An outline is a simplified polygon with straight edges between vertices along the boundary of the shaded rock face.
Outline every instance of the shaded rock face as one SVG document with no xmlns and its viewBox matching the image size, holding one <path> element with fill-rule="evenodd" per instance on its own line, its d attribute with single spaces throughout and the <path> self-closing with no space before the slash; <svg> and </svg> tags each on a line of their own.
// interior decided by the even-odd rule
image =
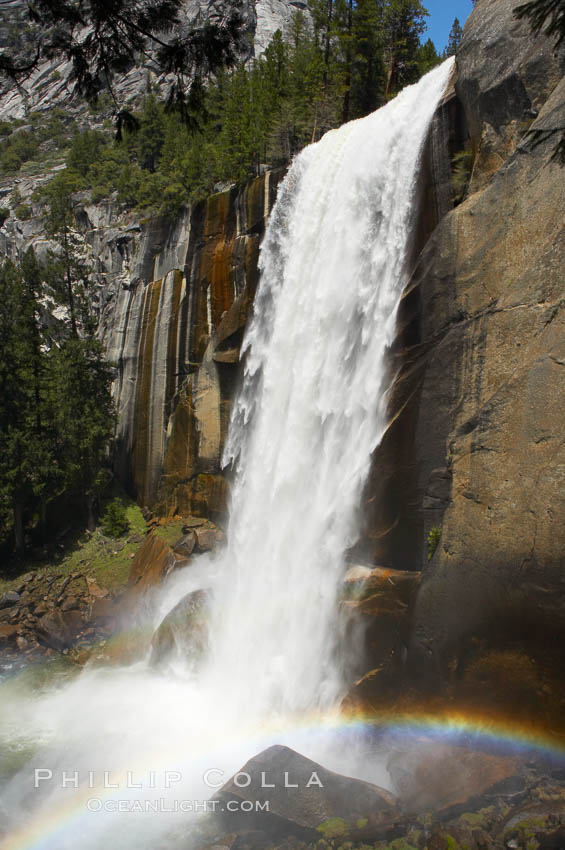
<svg viewBox="0 0 565 850">
<path fill-rule="evenodd" d="M 478 154 L 470 191 L 480 190 L 516 148 L 519 140 L 537 116 L 565 70 L 565 56 L 556 56 L 545 36 L 533 37 L 526 23 L 514 19 L 513 12 L 516 6 L 515 0 L 482 3 L 467 25 L 457 58 L 458 70 L 456 89 L 465 110 L 471 142 Z"/>
<path fill-rule="evenodd" d="M 239 346 L 257 282 L 258 245 L 275 195 L 278 176 L 270 172 L 241 189 L 215 195 L 189 210 L 173 224 L 158 219 L 114 233 L 111 239 L 99 228 L 93 231 L 93 252 L 115 281 L 105 294 L 100 329 L 110 360 L 119 366 L 114 394 L 119 416 L 117 465 L 120 478 L 129 484 L 139 501 L 164 513 L 220 514 L 225 508 L 226 486 L 220 471 L 220 460 L 238 374 Z"/>
<path fill-rule="evenodd" d="M 273 746 L 254 757 L 242 767 L 241 771 L 225 784 L 213 798 L 219 801 L 226 825 L 231 829 L 260 830 L 266 833 L 282 835 L 294 834 L 308 838 L 316 835 L 317 830 L 330 820 L 342 820 L 347 828 L 355 830 L 359 819 L 365 819 L 361 826 L 374 836 L 386 834 L 396 815 L 394 796 L 385 790 L 371 784 L 334 773 L 285 746 Z M 268 802 L 268 809 L 261 811 L 246 809 L 245 803 Z"/>
<path fill-rule="evenodd" d="M 402 669 L 410 639 L 414 606 L 420 582 L 420 574 L 416 572 L 354 566 L 348 569 L 344 582 L 342 606 L 347 614 L 349 644 L 359 645 L 359 627 L 364 637 L 366 657 L 358 657 L 358 667 L 350 670 L 351 674 L 359 673 L 359 678 L 354 682 L 351 692 L 353 707 L 360 702 L 369 709 L 376 707 L 385 690 L 390 689 Z M 369 671 L 363 663 L 372 665 Z"/>
<path fill-rule="evenodd" d="M 522 138 L 523 130 L 561 127 L 565 122 L 565 81 L 561 78 L 562 58 L 554 56 L 550 40 L 532 38 L 526 24 L 514 21 L 512 1 L 481 0 L 468 21 L 458 61 L 457 93 L 463 106 L 476 156 L 468 199 L 442 219 L 421 254 L 399 312 L 399 339 L 390 359 L 397 376 L 392 396 L 391 423 L 374 460 L 383 475 L 368 486 L 367 544 L 379 564 L 424 571 L 415 605 L 408 660 L 411 672 L 448 685 L 456 697 L 534 719 L 533 699 L 523 704 L 515 698 L 521 687 L 512 678 L 519 670 L 525 694 L 537 694 L 537 721 L 546 712 L 559 716 L 562 659 L 556 637 L 565 631 L 563 554 L 565 543 L 564 509 L 565 461 L 562 420 L 565 325 L 562 270 L 565 257 L 563 169 L 552 160 L 555 138 L 534 148 Z M 442 531 L 438 548 L 429 562 L 427 536 L 434 526 Z M 506 651 L 520 659 L 507 668 L 501 657 Z"/>
</svg>

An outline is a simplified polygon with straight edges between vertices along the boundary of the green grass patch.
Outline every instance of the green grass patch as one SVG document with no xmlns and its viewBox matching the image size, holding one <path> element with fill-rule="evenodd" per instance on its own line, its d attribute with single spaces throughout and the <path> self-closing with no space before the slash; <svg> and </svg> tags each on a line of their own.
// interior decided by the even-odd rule
<svg viewBox="0 0 565 850">
<path fill-rule="evenodd" d="M 166 525 L 158 526 L 154 529 L 154 535 L 165 541 L 169 545 L 174 545 L 183 534 L 183 527 L 185 523 L 183 519 L 177 521 L 171 522 Z"/>
<path fill-rule="evenodd" d="M 103 534 L 100 526 L 92 533 L 85 531 L 76 532 L 74 536 L 70 534 L 64 543 L 64 549 L 60 550 L 60 554 L 44 561 L 26 561 L 20 566 L 17 577 L 0 578 L 0 594 L 20 584 L 22 574 L 33 571 L 39 570 L 64 576 L 77 571 L 93 577 L 100 586 L 115 590 L 125 585 L 128 579 L 132 559 L 140 546 L 146 533 L 147 527 L 139 506 L 123 496 L 121 499 L 129 529 L 122 537 L 114 539 Z M 176 538 L 182 533 L 177 530 Z M 131 540 L 132 536 L 138 539 Z"/>
</svg>

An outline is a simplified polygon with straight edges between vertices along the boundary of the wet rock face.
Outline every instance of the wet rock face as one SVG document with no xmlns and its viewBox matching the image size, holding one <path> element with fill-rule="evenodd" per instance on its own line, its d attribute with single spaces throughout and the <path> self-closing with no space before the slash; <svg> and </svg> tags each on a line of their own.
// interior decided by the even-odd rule
<svg viewBox="0 0 565 850">
<path fill-rule="evenodd" d="M 208 619 L 210 604 L 210 592 L 205 590 L 199 590 L 188 594 L 168 613 L 153 636 L 150 663 L 154 668 L 172 660 L 177 656 L 183 659 L 183 663 L 193 668 L 197 667 L 208 647 Z"/>
<path fill-rule="evenodd" d="M 425 575 L 416 612 L 418 635 L 415 644 L 421 653 L 448 654 L 459 639 L 486 633 L 503 644 L 517 636 L 533 645 L 564 629 L 562 558 L 565 534 L 563 525 L 565 472 L 561 419 L 563 363 L 565 359 L 565 319 L 560 268 L 565 260 L 563 172 L 552 160 L 553 140 L 532 152 L 515 152 L 483 191 L 473 195 L 440 225 L 415 276 L 424 302 L 433 305 L 423 322 L 423 337 L 431 342 L 421 389 L 428 433 L 441 436 L 451 475 L 451 491 L 441 522 L 441 541 Z M 565 83 L 559 83 L 534 126 L 558 126 L 565 118 Z"/>
<path fill-rule="evenodd" d="M 220 515 L 225 510 L 226 492 L 220 461 L 238 374 L 239 347 L 256 286 L 259 244 L 280 176 L 271 172 L 240 190 L 233 189 L 211 197 L 187 211 L 173 224 L 156 219 L 109 235 L 95 229 L 92 248 L 114 281 L 104 292 L 100 329 L 110 360 L 119 366 L 114 393 L 119 417 L 118 440 L 118 472 L 140 501 L 164 514 Z"/>
<path fill-rule="evenodd" d="M 429 812 L 446 819 L 471 808 L 486 805 L 498 794 L 512 796 L 523 791 L 526 784 L 520 776 L 520 766 L 517 760 L 504 756 L 498 756 L 476 750 L 444 744 L 413 741 L 407 750 L 392 753 L 386 765 L 404 811 L 422 813 Z"/>
</svg>

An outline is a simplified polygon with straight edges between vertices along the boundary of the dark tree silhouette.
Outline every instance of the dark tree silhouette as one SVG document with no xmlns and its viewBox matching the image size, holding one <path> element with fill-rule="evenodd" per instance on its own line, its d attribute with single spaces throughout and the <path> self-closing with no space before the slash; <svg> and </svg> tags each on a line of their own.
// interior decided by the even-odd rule
<svg viewBox="0 0 565 850">
<path fill-rule="evenodd" d="M 236 61 L 243 42 L 243 19 L 241 13 L 241 0 L 215 3 L 209 7 L 206 19 L 183 20 L 182 0 L 27 0 L 29 24 L 27 28 L 24 52 L 7 49 L 0 52 L 0 73 L 16 84 L 22 82 L 45 60 L 59 57 L 72 63 L 72 76 L 78 93 L 90 101 L 95 101 L 99 92 L 106 87 L 113 95 L 112 82 L 115 75 L 125 73 L 141 55 L 149 58 L 160 72 L 172 75 L 167 104 L 188 118 L 199 102 L 203 80 L 221 67 L 228 66 Z M 118 130 L 128 119 L 127 113 L 118 114 Z"/>
<path fill-rule="evenodd" d="M 459 48 L 462 39 L 463 31 L 459 19 L 455 17 L 455 19 L 450 32 L 447 46 L 445 52 L 446 57 L 455 56 Z"/>
</svg>

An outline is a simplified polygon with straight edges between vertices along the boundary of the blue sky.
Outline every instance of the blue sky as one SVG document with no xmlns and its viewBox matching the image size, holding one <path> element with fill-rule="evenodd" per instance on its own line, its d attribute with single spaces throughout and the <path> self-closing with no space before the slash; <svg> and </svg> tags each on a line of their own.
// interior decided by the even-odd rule
<svg viewBox="0 0 565 850">
<path fill-rule="evenodd" d="M 462 26 L 473 8 L 472 0 L 422 0 L 422 5 L 430 12 L 427 19 L 428 31 L 421 37 L 424 42 L 428 37 L 432 39 L 438 51 L 442 50 L 446 45 L 451 27 L 455 18 L 458 17 Z"/>
</svg>

